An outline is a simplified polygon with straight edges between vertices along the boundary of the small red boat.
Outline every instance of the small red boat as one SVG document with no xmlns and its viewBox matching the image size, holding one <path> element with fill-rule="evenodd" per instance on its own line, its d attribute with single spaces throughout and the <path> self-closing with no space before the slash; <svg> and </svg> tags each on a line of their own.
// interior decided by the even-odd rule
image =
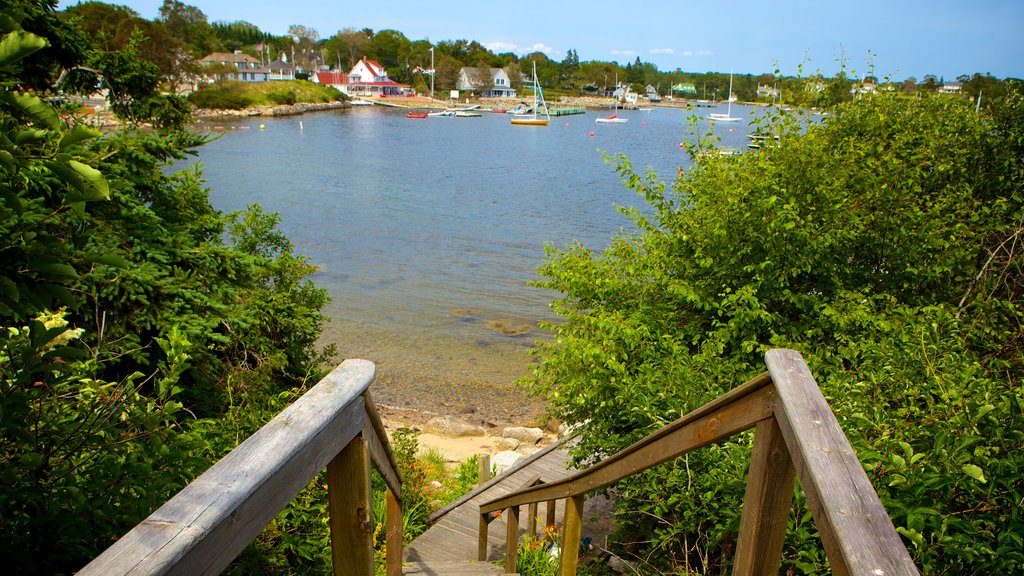
<svg viewBox="0 0 1024 576">
<path fill-rule="evenodd" d="M 495 108 L 490 111 L 494 113 L 498 113 L 502 114 L 507 113 L 507 110 L 503 108 Z"/>
<path fill-rule="evenodd" d="M 407 116 L 409 118 L 427 118 L 429 114 L 425 113 L 408 113 Z"/>
</svg>

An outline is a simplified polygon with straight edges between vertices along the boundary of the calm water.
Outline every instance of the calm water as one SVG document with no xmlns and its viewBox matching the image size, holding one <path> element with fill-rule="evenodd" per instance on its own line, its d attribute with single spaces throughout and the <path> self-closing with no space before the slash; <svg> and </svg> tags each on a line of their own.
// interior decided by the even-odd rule
<svg viewBox="0 0 1024 576">
<path fill-rule="evenodd" d="M 466 385 L 503 389 L 528 370 L 527 348 L 544 335 L 535 328 L 538 321 L 553 318 L 547 307 L 555 295 L 528 285 L 543 259 L 545 242 L 561 245 L 576 241 L 599 251 L 618 230 L 631 224 L 614 205 L 640 205 L 640 200 L 623 186 L 602 153 L 626 153 L 636 167 L 650 166 L 663 178 L 674 177 L 677 169 L 690 165 L 679 144 L 687 138 L 686 111 L 663 108 L 619 113 L 631 121 L 623 125 L 595 125 L 597 113 L 553 119 L 547 128 L 511 126 L 507 115 L 485 113 L 481 118 L 407 119 L 401 110 L 372 107 L 278 119 L 262 118 L 224 125 L 224 136 L 199 150 L 215 208 L 231 212 L 254 202 L 281 216 L 281 227 L 300 252 L 321 268 L 313 279 L 332 294 L 326 339 L 337 344 L 342 357 L 364 357 L 378 362 L 385 401 L 411 403 L 408 390 L 456 389 Z M 744 147 L 745 121 L 714 128 L 725 145 Z M 734 105 L 733 115 L 747 115 L 751 109 Z"/>
</svg>

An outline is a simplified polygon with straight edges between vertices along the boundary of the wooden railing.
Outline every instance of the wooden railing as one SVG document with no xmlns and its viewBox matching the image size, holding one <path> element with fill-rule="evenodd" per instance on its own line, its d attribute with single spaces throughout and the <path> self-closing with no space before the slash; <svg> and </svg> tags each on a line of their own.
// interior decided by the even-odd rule
<svg viewBox="0 0 1024 576">
<path fill-rule="evenodd" d="M 576 574 L 585 495 L 633 474 L 751 428 L 756 429 L 734 563 L 734 575 L 778 574 L 795 476 L 799 478 L 834 574 L 882 576 L 919 574 L 849 443 L 799 353 L 789 350 L 772 350 L 765 355 L 768 371 L 648 436 L 624 450 L 558 482 L 529 487 L 480 505 L 479 561 L 487 558 L 487 524 L 496 511 L 507 511 L 506 572 L 515 572 L 520 506 L 566 498 L 559 570 L 563 576 Z"/>
<path fill-rule="evenodd" d="M 401 575 L 402 535 L 401 480 L 382 424 L 367 390 L 376 373 L 373 363 L 362 360 L 347 360 L 302 396 L 77 573 L 81 576 L 180 574 L 184 575 L 219 574 L 322 469 L 327 468 L 329 518 L 334 575 L 370 576 L 374 570 L 371 512 L 370 464 L 375 465 L 387 484 L 387 576 Z"/>
</svg>

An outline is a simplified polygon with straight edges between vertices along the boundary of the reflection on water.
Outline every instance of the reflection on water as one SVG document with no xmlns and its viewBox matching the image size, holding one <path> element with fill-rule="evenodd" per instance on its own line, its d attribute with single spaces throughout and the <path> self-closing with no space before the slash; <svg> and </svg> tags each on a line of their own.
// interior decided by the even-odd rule
<svg viewBox="0 0 1024 576">
<path fill-rule="evenodd" d="M 545 242 L 561 246 L 575 241 L 599 251 L 618 230 L 631 224 L 614 206 L 642 204 L 621 182 L 601 152 L 627 154 L 635 167 L 652 166 L 659 175 L 670 177 L 690 162 L 678 144 L 686 138 L 686 113 L 674 109 L 620 113 L 631 119 L 627 125 L 595 125 L 593 114 L 554 119 L 548 128 L 511 127 L 505 115 L 485 114 L 480 118 L 407 119 L 402 110 L 359 108 L 290 118 L 241 121 L 200 151 L 215 208 L 231 212 L 254 202 L 281 216 L 281 229 L 320 270 L 313 278 L 333 295 L 327 313 L 332 319 L 323 338 L 338 345 L 342 357 L 365 357 L 378 363 L 380 394 L 425 407 L 440 405 L 436 395 L 462 389 L 507 391 L 515 379 L 528 373 L 530 345 L 545 336 L 536 329 L 538 321 L 553 319 L 548 307 L 555 294 L 528 286 L 543 259 Z M 717 128 L 726 145 L 742 147 L 745 127 Z"/>
</svg>

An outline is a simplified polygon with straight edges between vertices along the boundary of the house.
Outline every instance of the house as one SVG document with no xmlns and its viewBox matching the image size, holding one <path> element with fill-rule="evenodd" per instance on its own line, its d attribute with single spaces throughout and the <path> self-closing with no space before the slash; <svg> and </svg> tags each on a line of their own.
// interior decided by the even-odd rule
<svg viewBox="0 0 1024 576">
<path fill-rule="evenodd" d="M 463 67 L 460 71 L 456 86 L 458 90 L 478 93 L 480 97 L 491 98 L 516 98 L 516 91 L 511 85 L 510 79 L 504 70 L 500 68 L 487 68 Z"/>
<path fill-rule="evenodd" d="M 386 70 L 379 62 L 363 57 L 351 70 L 347 75 L 347 84 L 341 90 L 351 96 L 402 96 L 413 93 L 411 88 L 407 85 L 390 80 Z"/>
<path fill-rule="evenodd" d="M 313 74 L 310 79 L 315 84 L 319 84 L 333 87 L 344 92 L 346 91 L 349 83 L 349 78 L 348 74 L 341 72 L 321 71 Z"/>
<path fill-rule="evenodd" d="M 692 96 L 696 96 L 697 92 L 695 85 L 691 83 L 679 83 L 672 85 L 671 90 L 672 94 L 678 94 Z"/>
<path fill-rule="evenodd" d="M 268 76 L 268 80 L 272 81 L 277 80 L 295 80 L 295 68 L 283 60 L 276 60 L 266 64 L 265 66 Z"/>
<path fill-rule="evenodd" d="M 958 82 L 944 82 L 939 91 L 940 93 L 945 94 L 960 94 L 962 86 L 962 84 Z"/>
<path fill-rule="evenodd" d="M 268 80 L 269 73 L 260 60 L 236 50 L 234 53 L 218 52 L 211 53 L 200 60 L 202 66 L 212 68 L 220 65 L 221 70 L 215 70 L 214 74 L 221 77 L 244 82 L 264 82 Z"/>
<path fill-rule="evenodd" d="M 760 98 L 775 98 L 779 96 L 779 90 L 772 86 L 758 84 L 756 95 Z"/>
</svg>

